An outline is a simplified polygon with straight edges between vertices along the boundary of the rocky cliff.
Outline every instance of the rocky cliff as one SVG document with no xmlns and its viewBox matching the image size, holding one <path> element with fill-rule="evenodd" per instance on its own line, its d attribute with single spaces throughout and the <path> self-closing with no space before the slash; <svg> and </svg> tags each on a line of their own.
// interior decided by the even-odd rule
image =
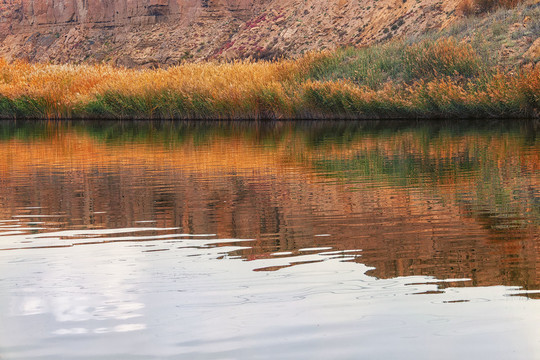
<svg viewBox="0 0 540 360">
<path fill-rule="evenodd" d="M 413 35 L 432 28 L 444 27 L 456 18 L 457 1 L 423 0 L 127 0 L 0 0 L 0 55 L 10 60 L 18 58 L 44 62 L 111 62 L 126 66 L 152 66 L 164 64 L 175 64 L 185 60 L 252 58 L 271 58 L 279 56 L 296 56 L 306 51 L 334 47 L 340 45 L 365 45 L 381 40 L 404 35 Z"/>
</svg>

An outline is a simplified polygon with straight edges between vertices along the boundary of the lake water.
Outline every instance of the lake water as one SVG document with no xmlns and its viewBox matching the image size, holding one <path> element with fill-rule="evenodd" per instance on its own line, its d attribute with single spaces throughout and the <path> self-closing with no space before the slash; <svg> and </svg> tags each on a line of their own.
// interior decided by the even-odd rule
<svg viewBox="0 0 540 360">
<path fill-rule="evenodd" d="M 486 122 L 274 122 L 264 123 L 176 122 L 0 122 L 0 359 L 540 359 L 540 143 L 538 123 Z"/>
</svg>

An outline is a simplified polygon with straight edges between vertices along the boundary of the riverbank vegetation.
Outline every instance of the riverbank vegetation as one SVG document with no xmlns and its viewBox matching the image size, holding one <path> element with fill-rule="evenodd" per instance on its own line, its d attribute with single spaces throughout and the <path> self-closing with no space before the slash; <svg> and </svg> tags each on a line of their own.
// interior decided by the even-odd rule
<svg viewBox="0 0 540 360">
<path fill-rule="evenodd" d="M 294 60 L 286 59 L 270 62 L 239 61 L 230 63 L 186 63 L 165 69 L 133 69 L 117 68 L 107 65 L 52 65 L 0 61 L 0 118 L 99 118 L 122 119 L 240 119 L 423 118 L 528 118 L 540 116 L 540 66 L 533 59 L 525 63 L 506 63 L 494 57 L 490 46 L 498 37 L 489 40 L 471 37 L 468 23 L 479 20 L 466 18 L 463 22 L 437 34 L 428 34 L 421 39 L 396 40 L 364 48 L 349 48 L 311 53 Z M 540 28 L 534 17 L 519 30 L 519 36 L 535 37 Z M 531 7 L 528 11 L 538 15 L 539 7 Z M 505 15 L 504 24 L 513 20 Z"/>
</svg>

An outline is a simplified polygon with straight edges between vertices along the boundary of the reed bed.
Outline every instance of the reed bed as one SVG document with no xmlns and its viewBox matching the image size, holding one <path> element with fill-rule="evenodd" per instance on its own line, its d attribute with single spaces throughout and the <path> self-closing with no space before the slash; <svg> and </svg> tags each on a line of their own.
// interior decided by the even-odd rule
<svg viewBox="0 0 540 360">
<path fill-rule="evenodd" d="M 540 101 L 540 66 L 534 66 L 506 73 L 486 65 L 471 47 L 449 38 L 411 44 L 399 42 L 359 49 L 354 48 L 308 54 L 299 59 L 268 62 L 239 61 L 231 63 L 188 63 L 166 69 L 140 70 L 119 68 L 108 65 L 63 65 L 31 64 L 18 61 L 10 63 L 0 59 L 0 118 L 43 118 L 52 119 L 75 118 L 138 119 L 296 119 L 362 118 L 538 117 Z"/>
</svg>

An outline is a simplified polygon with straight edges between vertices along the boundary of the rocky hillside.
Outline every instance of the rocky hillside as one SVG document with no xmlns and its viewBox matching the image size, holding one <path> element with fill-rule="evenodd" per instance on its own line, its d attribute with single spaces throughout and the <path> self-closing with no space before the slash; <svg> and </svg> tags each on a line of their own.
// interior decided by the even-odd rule
<svg viewBox="0 0 540 360">
<path fill-rule="evenodd" d="M 21 58 L 33 61 L 58 63 L 69 62 L 109 62 L 130 67 L 176 64 L 185 60 L 198 60 L 246 58 L 265 59 L 283 56 L 297 56 L 308 50 L 331 48 L 341 45 L 364 45 L 394 37 L 418 34 L 428 29 L 443 28 L 457 19 L 457 0 L 268 0 L 0 0 L 0 55 L 8 60 Z"/>
</svg>

